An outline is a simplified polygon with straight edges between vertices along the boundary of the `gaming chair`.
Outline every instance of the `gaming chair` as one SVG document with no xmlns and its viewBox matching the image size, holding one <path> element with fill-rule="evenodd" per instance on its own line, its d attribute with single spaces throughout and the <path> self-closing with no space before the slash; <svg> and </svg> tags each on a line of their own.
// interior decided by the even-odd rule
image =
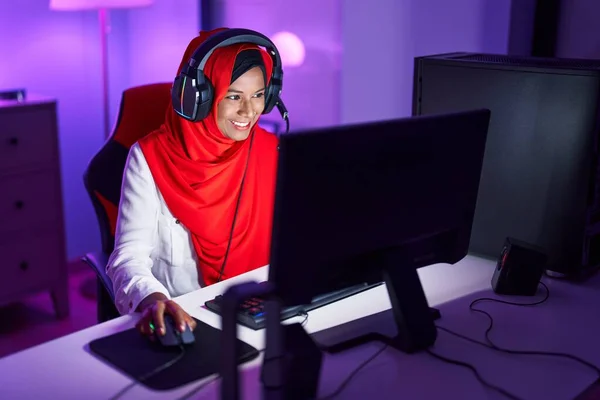
<svg viewBox="0 0 600 400">
<path fill-rule="evenodd" d="M 129 88 L 123 92 L 117 122 L 111 136 L 100 150 L 92 159 L 84 175 L 84 185 L 91 199 L 98 221 L 101 235 L 102 249 L 101 253 L 88 253 L 82 258 L 95 272 L 97 276 L 97 318 L 99 323 L 118 317 L 119 314 L 114 304 L 114 294 L 112 283 L 106 273 L 106 267 L 108 259 L 114 248 L 114 239 L 124 168 L 130 147 L 137 141 L 160 126 L 164 122 L 166 110 L 170 106 L 171 92 L 171 83 L 158 83 Z"/>
</svg>

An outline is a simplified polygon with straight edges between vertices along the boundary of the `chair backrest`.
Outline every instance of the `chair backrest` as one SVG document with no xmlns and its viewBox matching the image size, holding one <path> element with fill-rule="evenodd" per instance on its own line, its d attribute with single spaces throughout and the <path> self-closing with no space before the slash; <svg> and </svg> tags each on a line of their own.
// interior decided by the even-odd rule
<svg viewBox="0 0 600 400">
<path fill-rule="evenodd" d="M 84 183 L 93 205 L 97 216 L 101 234 L 102 246 L 102 251 L 107 254 L 111 253 L 114 247 L 114 237 L 124 169 L 130 147 L 138 140 L 161 126 L 165 119 L 165 113 L 170 104 L 170 83 L 157 83 L 130 88 L 124 91 L 122 96 L 118 118 L 111 136 L 90 162 L 84 176 Z"/>
</svg>

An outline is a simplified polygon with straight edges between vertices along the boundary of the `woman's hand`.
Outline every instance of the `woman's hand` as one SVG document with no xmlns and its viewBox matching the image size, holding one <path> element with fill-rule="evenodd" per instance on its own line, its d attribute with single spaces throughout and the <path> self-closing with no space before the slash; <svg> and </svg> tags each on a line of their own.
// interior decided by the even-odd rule
<svg viewBox="0 0 600 400">
<path fill-rule="evenodd" d="M 193 332 L 196 326 L 195 320 L 190 316 L 175 302 L 166 298 L 163 294 L 155 293 L 145 298 L 140 304 L 138 308 L 142 313 L 142 316 L 135 326 L 142 335 L 147 336 L 152 340 L 154 339 L 154 332 L 159 335 L 165 335 L 165 326 L 164 317 L 165 313 L 171 315 L 175 324 L 175 328 L 181 332 L 185 331 L 187 324 Z"/>
</svg>

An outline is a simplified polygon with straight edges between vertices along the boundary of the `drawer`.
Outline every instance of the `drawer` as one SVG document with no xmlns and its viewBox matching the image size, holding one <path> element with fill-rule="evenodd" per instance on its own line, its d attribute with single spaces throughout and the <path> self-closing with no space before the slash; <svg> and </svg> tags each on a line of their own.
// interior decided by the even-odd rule
<svg viewBox="0 0 600 400">
<path fill-rule="evenodd" d="M 56 127 L 56 121 L 53 107 L 24 107 L 8 110 L 0 111 L 0 171 L 3 172 L 18 168 L 54 162 L 58 157 L 55 143 Z"/>
<path fill-rule="evenodd" d="M 31 228 L 37 228 L 60 221 L 62 213 L 61 198 L 58 181 L 58 172 L 51 170 L 33 172 L 22 174 L 5 175 L 0 180 L 0 236 L 5 233 L 18 231 Z"/>
<path fill-rule="evenodd" d="M 61 259 L 64 253 L 60 236 L 50 230 L 41 235 L 21 236 L 11 240 L 0 242 L 0 272 L 3 276 L 0 280 L 0 297 L 5 299 L 29 291 L 51 286 L 65 271 L 65 265 L 66 261 Z"/>
</svg>

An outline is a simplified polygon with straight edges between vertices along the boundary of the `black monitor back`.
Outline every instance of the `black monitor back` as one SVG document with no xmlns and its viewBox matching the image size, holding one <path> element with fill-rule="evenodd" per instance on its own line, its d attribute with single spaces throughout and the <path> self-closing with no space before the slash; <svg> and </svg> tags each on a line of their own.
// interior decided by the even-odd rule
<svg viewBox="0 0 600 400">
<path fill-rule="evenodd" d="M 401 253 L 402 262 L 396 268 L 416 268 L 436 263 L 455 263 L 464 257 L 467 253 L 479 182 L 489 118 L 488 109 L 454 114 L 403 119 L 305 131 L 281 135 L 269 278 L 283 295 L 283 302 L 292 305 L 307 303 L 314 296 L 358 284 L 383 281 L 381 257 L 387 252 Z"/>
<path fill-rule="evenodd" d="M 485 107 L 492 111 L 470 248 L 471 252 L 496 258 L 506 237 L 511 236 L 543 247 L 549 254 L 549 270 L 569 274 L 600 264 L 600 212 L 598 148 L 598 128 L 600 76 L 600 61 L 547 59 L 466 53 L 455 53 L 415 58 L 413 115 L 426 115 Z"/>
</svg>

